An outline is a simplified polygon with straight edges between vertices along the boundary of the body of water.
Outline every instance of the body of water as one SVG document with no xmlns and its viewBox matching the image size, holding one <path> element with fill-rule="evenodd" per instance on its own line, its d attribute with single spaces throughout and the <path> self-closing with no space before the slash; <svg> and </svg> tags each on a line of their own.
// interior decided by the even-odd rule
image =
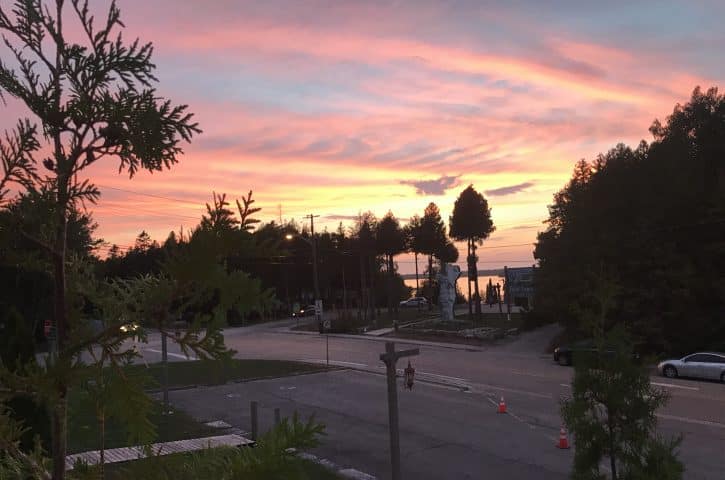
<svg viewBox="0 0 725 480">
<path fill-rule="evenodd" d="M 503 289 L 504 279 L 500 276 L 487 276 L 482 275 L 478 277 L 478 281 L 481 298 L 485 300 L 486 285 L 491 281 L 493 285 L 500 284 L 501 286 L 501 293 L 503 296 Z M 467 276 L 463 275 L 457 280 L 457 287 L 464 297 L 468 298 Z M 404 279 L 405 285 L 415 289 L 416 285 L 415 279 Z M 427 278 L 422 275 L 419 278 L 419 283 L 422 288 L 423 281 Z M 471 282 L 472 295 L 474 286 Z M 417 296 L 415 290 L 413 292 L 413 296 Z"/>
</svg>

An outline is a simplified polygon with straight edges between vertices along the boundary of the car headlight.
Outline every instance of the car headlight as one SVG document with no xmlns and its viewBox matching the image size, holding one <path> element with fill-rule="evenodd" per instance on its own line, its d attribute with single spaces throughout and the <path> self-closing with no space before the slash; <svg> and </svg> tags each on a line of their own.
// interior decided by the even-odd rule
<svg viewBox="0 0 725 480">
<path fill-rule="evenodd" d="M 126 333 L 128 331 L 128 327 L 126 325 L 122 325 L 120 328 L 121 332 Z"/>
</svg>

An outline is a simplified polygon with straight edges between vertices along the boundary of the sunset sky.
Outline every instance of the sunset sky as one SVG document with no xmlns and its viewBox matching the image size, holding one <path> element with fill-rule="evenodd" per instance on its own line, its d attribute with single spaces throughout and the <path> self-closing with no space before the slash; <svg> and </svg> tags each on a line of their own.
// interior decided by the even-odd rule
<svg viewBox="0 0 725 480">
<path fill-rule="evenodd" d="M 204 132 L 188 145 L 178 167 L 158 174 L 141 174 L 132 180 L 118 174 L 109 159 L 88 173 L 104 192 L 101 202 L 93 208 L 100 237 L 126 247 L 143 228 L 160 241 L 171 231 L 196 224 L 213 190 L 234 199 L 253 189 L 263 220 L 301 218 L 308 213 L 320 214 L 320 224 L 333 230 L 340 221 L 349 225 L 358 212 L 370 210 L 381 216 L 389 210 L 404 221 L 434 200 L 447 219 L 457 195 L 470 182 L 487 196 L 497 229 L 481 252 L 481 268 L 533 264 L 531 243 L 541 228 L 553 193 L 563 186 L 579 158 L 591 159 L 619 142 L 633 144 L 649 137 L 648 128 L 654 118 L 665 119 L 677 102 L 686 102 L 695 85 L 716 86 L 725 76 L 721 53 L 724 37 L 725 2 L 545 1 L 341 1 L 119 0 L 126 36 L 154 42 L 160 93 L 179 103 L 188 103 Z M 0 125 L 8 128 L 15 120 L 4 115 Z"/>
</svg>

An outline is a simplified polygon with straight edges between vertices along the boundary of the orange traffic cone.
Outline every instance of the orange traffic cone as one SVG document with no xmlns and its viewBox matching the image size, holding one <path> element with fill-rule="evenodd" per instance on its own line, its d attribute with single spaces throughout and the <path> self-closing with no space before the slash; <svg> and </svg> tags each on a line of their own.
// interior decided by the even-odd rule
<svg viewBox="0 0 725 480">
<path fill-rule="evenodd" d="M 507 413 L 506 405 L 504 400 L 503 396 L 502 396 L 499 403 L 498 409 L 498 413 L 502 413 L 503 414 Z"/>
<path fill-rule="evenodd" d="M 568 441 L 567 432 L 563 424 L 560 430 L 560 435 L 558 444 L 556 446 L 561 449 L 567 449 L 571 448 Z"/>
</svg>

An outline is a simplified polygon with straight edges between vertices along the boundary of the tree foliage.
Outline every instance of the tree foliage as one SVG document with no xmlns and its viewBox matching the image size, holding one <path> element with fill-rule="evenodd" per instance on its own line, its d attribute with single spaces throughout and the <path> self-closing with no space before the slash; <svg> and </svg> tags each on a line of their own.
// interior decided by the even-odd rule
<svg viewBox="0 0 725 480">
<path fill-rule="evenodd" d="M 469 240 L 479 243 L 486 239 L 495 229 L 491 216 L 491 211 L 485 198 L 474 189 L 473 185 L 470 185 L 461 192 L 454 204 L 453 213 L 450 220 L 450 236 L 458 241 Z"/>
<path fill-rule="evenodd" d="M 656 120 L 650 129 L 654 137 L 652 144 L 642 142 L 635 148 L 619 145 L 590 162 L 578 161 L 571 179 L 550 204 L 547 230 L 539 234 L 534 254 L 540 264 L 536 274 L 536 312 L 545 318 L 561 321 L 574 333 L 583 329 L 572 300 L 588 296 L 590 273 L 603 264 L 619 279 L 621 289 L 614 308 L 610 311 L 610 324 L 625 324 L 638 342 L 645 342 L 647 349 L 677 354 L 705 348 L 720 349 L 725 347 L 725 283 L 722 273 L 725 268 L 725 170 L 722 153 L 725 148 L 725 98 L 714 88 L 704 92 L 697 88 L 686 105 L 677 105 L 664 124 Z"/>
<path fill-rule="evenodd" d="M 52 478 L 63 479 L 65 474 L 67 392 L 80 380 L 85 352 L 95 348 L 107 352 L 111 357 L 126 360 L 132 355 L 121 347 L 124 339 L 118 328 L 121 317 L 111 317 L 100 331 L 94 332 L 81 316 L 86 292 L 82 286 L 87 279 L 85 262 L 68 257 L 68 235 L 69 213 L 80 205 L 95 201 L 101 193 L 83 173 L 88 166 L 105 159 L 115 159 L 118 170 L 132 176 L 140 170 L 159 171 L 176 163 L 182 151 L 181 144 L 200 131 L 185 105 L 177 105 L 159 96 L 152 85 L 156 82 L 151 56 L 153 48 L 136 40 L 128 44 L 119 33 L 123 26 L 117 5 L 112 1 L 105 16 L 99 17 L 91 12 L 88 1 L 74 0 L 17 0 L 10 6 L 0 6 L 0 28 L 8 54 L 0 59 L 0 95 L 11 97 L 23 105 L 30 118 L 19 119 L 15 129 L 0 140 L 0 158 L 2 162 L 0 197 L 8 195 L 11 182 L 27 190 L 31 196 L 50 200 L 50 238 L 46 241 L 21 228 L 21 233 L 48 257 L 54 284 L 54 324 L 57 340 L 53 355 L 40 364 L 32 361 L 15 371 L 0 364 L 0 382 L 3 394 L 27 392 L 53 409 Z M 80 28 L 81 36 L 67 35 L 68 24 L 74 21 Z M 11 436 L 0 438 L 2 448 L 11 447 L 15 439 Z M 29 468 L 34 468 L 31 458 L 17 456 Z"/>
<path fill-rule="evenodd" d="M 604 479 L 601 464 L 607 460 L 612 480 L 623 479 L 652 480 L 682 478 L 683 466 L 675 454 L 681 440 L 660 438 L 656 432 L 656 411 L 666 403 L 668 398 L 665 392 L 651 385 L 648 373 L 645 368 L 634 363 L 632 346 L 620 329 L 597 339 L 597 352 L 590 354 L 580 353 L 575 359 L 575 374 L 572 386 L 572 397 L 562 404 L 562 415 L 568 428 L 575 436 L 575 454 L 572 478 L 579 480 Z"/>
<path fill-rule="evenodd" d="M 285 418 L 271 430 L 260 437 L 254 448 L 216 448 L 181 456 L 154 456 L 139 462 L 130 463 L 124 470 L 122 478 L 152 478 L 162 480 L 195 480 L 201 478 L 215 478 L 233 480 L 239 479 L 280 480 L 284 479 L 311 480 L 305 472 L 303 460 L 295 454 L 298 450 L 314 448 L 318 445 L 320 436 L 324 435 L 325 427 L 311 417 L 306 421 L 302 421 L 296 412 L 291 419 Z"/>
</svg>

